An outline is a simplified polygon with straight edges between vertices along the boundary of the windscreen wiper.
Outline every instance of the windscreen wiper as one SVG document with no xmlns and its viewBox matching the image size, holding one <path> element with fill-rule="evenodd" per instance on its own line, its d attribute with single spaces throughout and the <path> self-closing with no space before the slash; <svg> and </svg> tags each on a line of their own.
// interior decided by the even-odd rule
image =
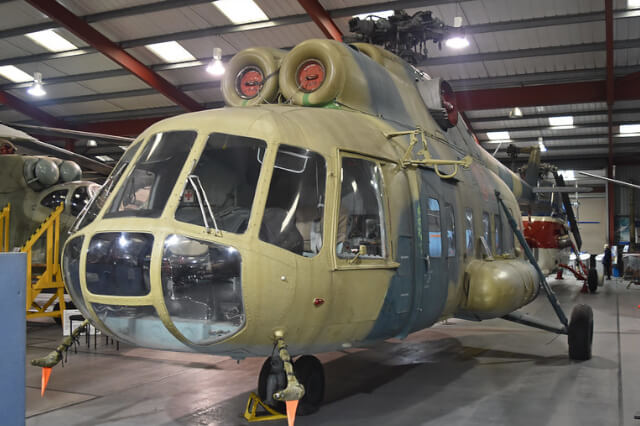
<svg viewBox="0 0 640 426">
<path fill-rule="evenodd" d="M 194 189 L 202 215 L 203 221 L 205 225 L 207 232 L 211 231 L 206 215 L 204 206 L 206 203 L 207 210 L 212 221 L 215 229 L 215 236 L 223 236 L 217 225 L 217 223 L 214 215 L 209 201 L 200 179 L 198 175 L 192 174 L 188 176 L 188 179 Z"/>
</svg>

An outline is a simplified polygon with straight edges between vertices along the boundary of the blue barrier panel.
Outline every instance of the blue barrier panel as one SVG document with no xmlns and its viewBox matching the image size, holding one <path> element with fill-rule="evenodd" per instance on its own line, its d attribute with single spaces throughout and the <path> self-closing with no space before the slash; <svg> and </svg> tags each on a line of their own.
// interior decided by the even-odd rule
<svg viewBox="0 0 640 426">
<path fill-rule="evenodd" d="M 0 319 L 3 350 L 0 359 L 0 423 L 4 425 L 24 425 L 25 421 L 25 357 L 26 335 L 25 302 L 26 282 L 26 253 L 0 253 L 0 288 L 2 292 L 0 296 Z"/>
</svg>

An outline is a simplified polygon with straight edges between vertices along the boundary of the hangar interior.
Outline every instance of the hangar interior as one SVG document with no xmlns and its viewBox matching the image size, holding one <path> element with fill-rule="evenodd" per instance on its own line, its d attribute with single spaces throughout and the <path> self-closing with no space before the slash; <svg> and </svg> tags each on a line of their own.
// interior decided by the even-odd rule
<svg viewBox="0 0 640 426">
<path fill-rule="evenodd" d="M 640 223 L 638 190 L 603 178 L 639 185 L 640 145 L 640 1 L 636 0 L 286 0 L 0 0 L 0 142 L 24 139 L 28 144 L 15 143 L 18 155 L 48 155 L 78 162 L 86 183 L 60 190 L 61 176 L 44 188 L 25 177 L 31 190 L 5 200 L 23 166 L 6 164 L 0 172 L 0 209 L 11 203 L 12 236 L 0 251 L 18 249 L 63 199 L 71 217 L 61 221 L 60 230 L 66 232 L 121 158 L 133 140 L 149 126 L 179 114 L 225 107 L 221 76 L 211 72 L 216 60 L 226 66 L 237 53 L 254 46 L 288 50 L 309 39 L 349 40 L 351 20 L 358 15 L 365 23 L 403 9 L 410 17 L 426 10 L 466 41 L 463 46 L 427 40 L 427 53 L 414 65 L 433 79 L 446 79 L 454 93 L 455 107 L 478 145 L 513 171 L 527 164 L 532 147 L 540 152 L 540 162 L 551 165 L 575 191 L 567 191 L 583 243 L 580 251 L 596 255 L 602 283 L 594 294 L 582 293 L 583 283 L 569 272 L 546 277 L 564 308 L 587 302 L 594 310 L 593 358 L 579 363 L 566 358 L 566 338 L 497 319 L 479 322 L 452 318 L 403 339 L 390 339 L 366 348 L 348 348 L 319 355 L 326 374 L 325 400 L 319 413 L 296 419 L 302 425 L 341 424 L 595 424 L 640 425 L 639 351 L 640 299 L 638 276 L 625 277 L 624 269 L 614 268 L 611 280 L 602 277 L 603 244 L 630 252 L 630 266 Z M 28 362 L 55 349 L 62 337 L 60 326 L 47 316 L 26 321 L 25 423 L 30 425 L 141 424 L 246 424 L 242 416 L 249 393 L 254 391 L 263 359 L 249 358 L 238 363 L 228 357 L 152 350 L 97 336 L 87 345 L 82 337 L 64 369 L 55 368 L 47 392 L 41 397 L 41 371 Z M 62 248 L 40 242 L 33 249 L 33 256 L 56 267 Z M 554 321 L 554 311 L 542 293 L 522 311 Z M 63 292 L 60 276 L 51 289 Z"/>
</svg>

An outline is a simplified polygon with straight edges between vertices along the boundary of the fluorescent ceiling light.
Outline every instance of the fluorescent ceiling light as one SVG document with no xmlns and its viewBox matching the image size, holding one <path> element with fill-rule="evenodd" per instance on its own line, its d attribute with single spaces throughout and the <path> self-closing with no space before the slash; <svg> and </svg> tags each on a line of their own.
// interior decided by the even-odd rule
<svg viewBox="0 0 640 426">
<path fill-rule="evenodd" d="M 18 68 L 12 65 L 5 66 L 0 66 L 0 75 L 13 82 L 16 83 L 31 81 L 34 80 L 32 76 Z"/>
<path fill-rule="evenodd" d="M 640 0 L 628 0 L 628 8 L 632 9 L 636 8 L 640 8 Z"/>
<path fill-rule="evenodd" d="M 264 21 L 269 20 L 268 16 L 261 9 L 253 0 L 218 0 L 213 2 L 213 5 L 217 7 L 231 22 L 237 25 L 252 22 Z"/>
<path fill-rule="evenodd" d="M 358 18 L 362 20 L 363 20 L 367 19 L 370 15 L 372 20 L 376 20 L 380 18 L 387 18 L 394 15 L 394 10 L 386 10 L 382 11 L 377 12 L 365 13 L 351 16 L 354 18 Z"/>
<path fill-rule="evenodd" d="M 573 117 L 571 116 L 560 116 L 556 117 L 549 117 L 549 124 L 554 127 L 560 127 L 573 126 Z"/>
<path fill-rule="evenodd" d="M 562 176 L 565 181 L 571 180 L 575 180 L 575 175 L 574 170 L 558 170 L 558 173 Z"/>
<path fill-rule="evenodd" d="M 488 132 L 486 133 L 488 138 L 492 141 L 502 141 L 509 140 L 510 136 L 508 131 L 498 131 L 496 132 Z"/>
<path fill-rule="evenodd" d="M 146 45 L 145 47 L 151 51 L 157 56 L 169 63 L 191 61 L 197 59 L 177 42 L 175 41 L 168 41 L 170 42 L 165 42 Z"/>
<path fill-rule="evenodd" d="M 640 133 L 640 124 L 623 124 L 625 125 L 620 125 L 620 131 L 619 129 L 620 134 L 629 134 Z"/>
<path fill-rule="evenodd" d="M 26 34 L 26 36 L 36 43 L 48 50 L 54 52 L 73 50 L 77 49 L 77 46 L 76 46 L 51 29 L 40 31 Z"/>
<path fill-rule="evenodd" d="M 97 159 L 103 162 L 110 162 L 115 161 L 113 158 L 107 155 L 98 155 L 100 156 L 96 156 L 96 160 Z"/>
</svg>

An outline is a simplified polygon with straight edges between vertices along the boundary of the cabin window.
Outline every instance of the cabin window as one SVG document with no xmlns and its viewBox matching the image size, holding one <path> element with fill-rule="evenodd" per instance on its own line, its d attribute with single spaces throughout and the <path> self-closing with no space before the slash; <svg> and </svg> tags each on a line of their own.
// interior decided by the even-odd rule
<svg viewBox="0 0 640 426">
<path fill-rule="evenodd" d="M 383 192 L 383 184 L 380 166 L 375 162 L 359 158 L 343 157 L 341 172 L 341 195 L 337 230 L 336 241 L 336 251 L 339 258 L 351 258 L 357 256 L 362 259 L 371 258 L 386 258 L 386 239 L 384 223 Z"/>
<path fill-rule="evenodd" d="M 490 218 L 488 213 L 487 212 L 483 212 L 482 218 L 483 230 L 483 234 L 485 241 L 488 247 L 492 242 L 492 239 L 490 239 Z"/>
<path fill-rule="evenodd" d="M 40 204 L 45 207 L 54 209 L 60 204 L 64 202 L 68 192 L 67 188 L 62 190 L 57 190 L 50 193 L 45 196 L 42 200 Z"/>
<path fill-rule="evenodd" d="M 440 222 L 440 207 L 438 199 L 428 198 L 428 211 L 427 209 L 428 224 L 427 222 L 429 237 L 429 256 L 434 257 L 442 257 L 442 251 L 441 227 Z"/>
<path fill-rule="evenodd" d="M 241 136 L 218 133 L 213 133 L 209 137 L 196 166 L 186 182 L 175 216 L 178 221 L 200 226 L 206 226 L 224 231 L 240 234 L 246 231 L 262 165 L 260 155 L 264 153 L 267 144 L 262 140 Z"/>
<path fill-rule="evenodd" d="M 323 246 L 323 224 L 326 174 L 326 166 L 324 158 L 315 152 L 291 146 L 283 145 L 279 148 L 276 158 L 268 196 L 260 230 L 260 239 L 295 253 L 309 257 L 315 256 Z"/>
<path fill-rule="evenodd" d="M 95 194 L 100 186 L 92 184 L 89 186 L 81 186 L 76 189 L 73 194 L 70 201 L 71 207 L 71 214 L 76 217 L 88 203 Z"/>
<path fill-rule="evenodd" d="M 109 210 L 103 217 L 160 217 L 175 184 L 179 174 L 185 164 L 194 142 L 197 134 L 195 131 L 174 131 L 170 132 L 158 133 L 150 138 L 137 161 L 133 170 L 128 176 L 116 195 Z"/>
<path fill-rule="evenodd" d="M 453 257 L 456 255 L 455 230 L 455 219 L 453 207 L 449 204 L 445 204 L 445 213 L 447 221 L 446 226 L 447 248 L 447 257 Z"/>
<path fill-rule="evenodd" d="M 465 252 L 467 256 L 473 256 L 474 248 L 474 243 L 473 220 L 473 213 L 472 209 L 467 208 L 465 211 Z"/>
<path fill-rule="evenodd" d="M 503 252 L 503 245 L 502 247 L 503 240 L 502 236 L 503 232 L 502 227 L 501 220 L 499 215 L 494 215 L 495 233 L 495 247 L 494 245 L 495 254 L 502 254 Z"/>
</svg>

